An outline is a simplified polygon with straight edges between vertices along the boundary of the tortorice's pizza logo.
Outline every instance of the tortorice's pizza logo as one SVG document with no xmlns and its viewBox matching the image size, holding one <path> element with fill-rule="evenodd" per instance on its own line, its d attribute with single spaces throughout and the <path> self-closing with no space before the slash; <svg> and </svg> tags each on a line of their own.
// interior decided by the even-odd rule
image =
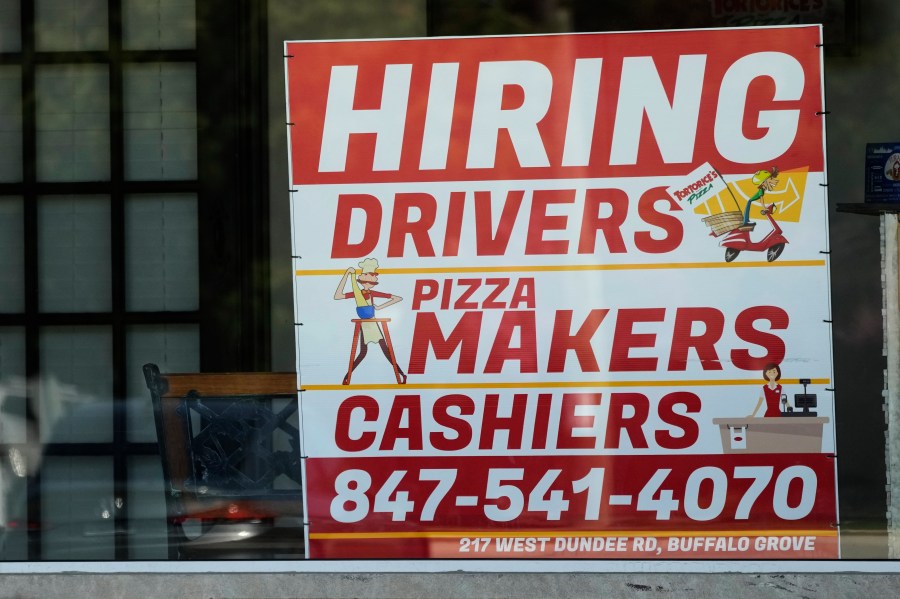
<svg viewBox="0 0 900 599">
<path fill-rule="evenodd" d="M 707 162 L 666 190 L 675 200 L 686 202 L 709 229 L 709 235 L 719 240 L 719 246 L 725 248 L 725 261 L 732 262 L 743 252 L 762 252 L 769 263 L 779 258 L 789 242 L 782 227 L 782 223 L 799 223 L 808 168 L 781 171 L 775 166 L 758 170 L 749 177 L 740 178 L 730 182 Z M 760 220 L 770 225 L 765 230 L 755 231 Z"/>
</svg>

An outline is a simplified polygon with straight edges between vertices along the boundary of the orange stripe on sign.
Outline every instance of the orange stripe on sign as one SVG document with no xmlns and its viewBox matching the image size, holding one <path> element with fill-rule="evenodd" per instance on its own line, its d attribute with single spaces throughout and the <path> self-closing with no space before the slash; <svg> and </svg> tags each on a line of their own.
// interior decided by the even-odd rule
<svg viewBox="0 0 900 599">
<path fill-rule="evenodd" d="M 690 269 L 700 269 L 782 267 L 825 267 L 825 260 L 785 260 L 768 263 L 763 261 L 725 263 L 721 262 L 671 263 L 639 264 L 601 264 L 577 265 L 489 266 L 445 267 L 403 268 L 380 268 L 379 272 L 386 275 L 397 274 L 452 274 L 475 273 L 509 273 L 554 272 L 605 271 Z M 318 276 L 342 276 L 346 270 L 334 269 L 299 269 L 294 272 L 297 277 Z"/>
<path fill-rule="evenodd" d="M 532 389 L 565 388 L 620 388 L 624 387 L 729 386 L 760 385 L 759 379 L 726 379 L 722 380 L 694 380 L 626 381 L 589 381 L 579 382 L 575 381 L 517 382 L 426 383 L 390 384 L 304 384 L 303 389 L 307 391 L 330 391 L 354 389 L 379 390 L 394 389 L 415 389 L 419 390 L 436 389 Z M 810 379 L 810 384 L 821 385 L 830 384 L 830 379 L 826 378 Z M 781 384 L 799 384 L 799 379 L 781 379 Z"/>
<path fill-rule="evenodd" d="M 337 533 L 309 533 L 310 539 L 330 540 L 347 539 L 402 539 L 419 538 L 423 539 L 434 538 L 524 538 L 547 537 L 553 538 L 572 537 L 627 537 L 644 536 L 667 537 L 743 537 L 778 536 L 804 536 L 837 537 L 838 533 L 835 529 L 825 529 L 821 530 L 761 530 L 721 531 L 569 531 L 565 533 L 542 531 L 451 531 L 383 532 Z"/>
</svg>

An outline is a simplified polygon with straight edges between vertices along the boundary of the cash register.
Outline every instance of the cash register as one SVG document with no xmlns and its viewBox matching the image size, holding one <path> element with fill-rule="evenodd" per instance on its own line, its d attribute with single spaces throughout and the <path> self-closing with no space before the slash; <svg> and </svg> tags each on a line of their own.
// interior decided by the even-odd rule
<svg viewBox="0 0 900 599">
<path fill-rule="evenodd" d="M 811 383 L 811 379 L 799 379 L 799 381 L 804 387 L 803 393 L 798 393 L 794 395 L 793 407 L 786 406 L 787 400 L 787 396 L 782 394 L 782 406 L 781 417 L 816 417 L 818 412 L 810 410 L 817 407 L 817 394 L 807 392 L 807 385 Z"/>
</svg>

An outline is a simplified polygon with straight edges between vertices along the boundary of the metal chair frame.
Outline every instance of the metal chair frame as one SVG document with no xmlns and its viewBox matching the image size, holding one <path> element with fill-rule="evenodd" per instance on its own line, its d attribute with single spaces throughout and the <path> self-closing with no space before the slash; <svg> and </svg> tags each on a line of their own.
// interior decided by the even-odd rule
<svg viewBox="0 0 900 599">
<path fill-rule="evenodd" d="M 240 540 L 222 544 L 204 542 L 204 535 L 217 525 L 235 525 L 242 522 L 265 523 L 283 534 L 272 534 L 271 544 L 261 537 L 253 539 L 261 558 L 276 553 L 296 556 L 303 552 L 300 432 L 290 421 L 298 409 L 295 373 L 203 373 L 161 374 L 156 364 L 146 364 L 142 369 L 152 398 L 164 477 L 170 559 L 191 559 L 212 555 L 222 557 L 233 549 L 247 557 Z M 280 532 L 275 520 L 281 517 L 299 518 L 300 527 L 288 527 Z M 184 526 L 187 521 L 199 521 L 202 532 L 192 538 Z M 274 412 L 272 403 L 287 399 L 284 406 Z M 276 448 L 277 437 L 282 437 L 284 449 Z"/>
</svg>

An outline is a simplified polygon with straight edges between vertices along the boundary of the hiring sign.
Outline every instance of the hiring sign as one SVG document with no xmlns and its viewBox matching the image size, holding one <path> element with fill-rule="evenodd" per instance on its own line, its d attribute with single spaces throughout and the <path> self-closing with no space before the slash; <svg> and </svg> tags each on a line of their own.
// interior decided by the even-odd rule
<svg viewBox="0 0 900 599">
<path fill-rule="evenodd" d="M 770 559 L 838 557 L 820 27 L 790 27 L 632 33 L 285 43 L 298 378 L 302 423 L 308 555 L 313 558 L 614 558 Z"/>
</svg>

